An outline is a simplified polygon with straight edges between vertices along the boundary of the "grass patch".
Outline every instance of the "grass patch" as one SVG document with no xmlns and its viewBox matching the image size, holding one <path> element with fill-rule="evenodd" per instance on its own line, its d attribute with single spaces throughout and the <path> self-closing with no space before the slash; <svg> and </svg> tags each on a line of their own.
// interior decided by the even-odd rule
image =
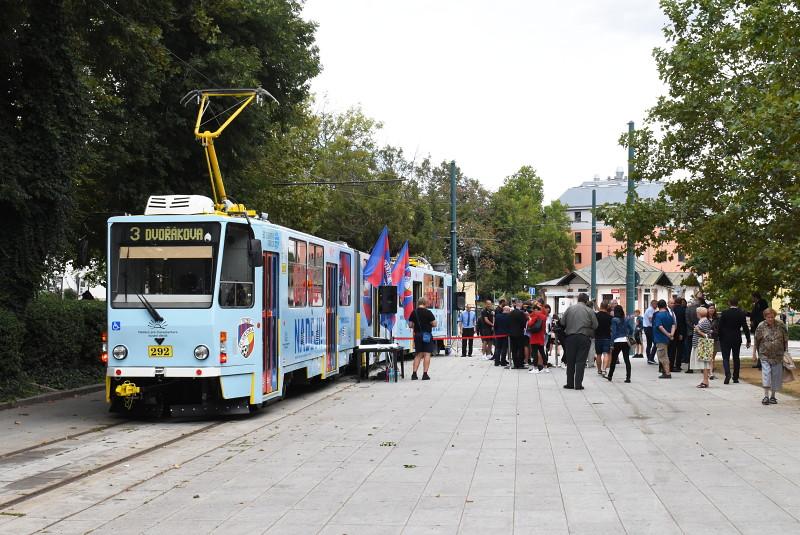
<svg viewBox="0 0 800 535">
<path fill-rule="evenodd" d="M 65 370 L 52 370 L 49 374 L 43 372 L 30 374 L 34 377 L 28 376 L 15 380 L 0 385 L 0 402 L 6 402 L 53 392 L 54 391 L 67 390 L 102 383 L 104 379 L 104 369 L 99 367 Z"/>
<path fill-rule="evenodd" d="M 739 380 L 762 388 L 762 379 L 761 370 L 756 368 L 752 368 L 753 363 L 752 358 L 741 358 L 740 376 Z M 795 374 L 797 378 L 794 382 L 784 383 L 780 392 L 800 399 L 800 364 L 795 361 L 798 366 Z M 724 371 L 722 362 L 722 358 L 718 354 L 715 364 L 714 373 L 718 380 L 711 383 L 712 387 L 716 381 L 721 383 L 724 378 Z M 733 365 L 731 358 L 731 369 Z"/>
</svg>

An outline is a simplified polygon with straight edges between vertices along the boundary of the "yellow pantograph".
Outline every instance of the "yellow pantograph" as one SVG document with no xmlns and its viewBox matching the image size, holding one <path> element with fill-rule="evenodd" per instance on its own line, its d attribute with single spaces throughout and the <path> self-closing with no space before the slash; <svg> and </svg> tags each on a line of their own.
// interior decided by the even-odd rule
<svg viewBox="0 0 800 535">
<path fill-rule="evenodd" d="M 225 189 L 213 141 L 218 138 L 227 127 L 254 101 L 259 104 L 265 99 L 277 102 L 271 94 L 262 88 L 253 89 L 202 89 L 189 92 L 180 101 L 184 105 L 196 99 L 198 105 L 198 112 L 193 134 L 203 145 L 206 157 L 215 209 L 219 212 L 230 214 L 240 214 L 255 215 L 254 211 L 246 209 L 244 205 L 230 202 Z M 204 118 L 213 98 L 238 98 L 238 102 L 226 109 L 222 113 L 231 112 L 215 131 L 201 130 L 205 124 L 219 117 L 215 115 L 204 122 Z"/>
</svg>

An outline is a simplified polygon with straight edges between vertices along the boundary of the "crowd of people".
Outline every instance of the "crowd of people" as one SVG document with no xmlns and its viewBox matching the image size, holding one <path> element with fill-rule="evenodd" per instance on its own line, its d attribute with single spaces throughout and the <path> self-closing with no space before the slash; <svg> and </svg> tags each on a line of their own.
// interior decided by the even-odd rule
<svg viewBox="0 0 800 535">
<path fill-rule="evenodd" d="M 793 363 L 788 354 L 788 333 L 785 323 L 758 293 L 753 293 L 753 309 L 749 312 L 740 309 L 737 298 L 730 299 L 726 310 L 719 312 L 714 304 L 706 301 L 702 292 L 697 292 L 690 303 L 676 295 L 667 300 L 653 300 L 645 311 L 636 310 L 629 315 L 617 301 L 591 302 L 587 294 L 579 293 L 577 303 L 567 308 L 559 318 L 543 300 L 524 301 L 501 299 L 496 307 L 490 299 L 479 312 L 469 305 L 459 315 L 460 357 L 472 357 L 474 348 L 480 345 L 482 357 L 500 367 L 528 370 L 532 374 L 546 373 L 553 367 L 566 368 L 565 389 L 583 390 L 586 366 L 594 367 L 598 375 L 612 382 L 621 356 L 625 366 L 625 383 L 631 383 L 631 359 L 641 358 L 659 369 L 658 379 L 671 379 L 674 373 L 702 373 L 702 378 L 696 388 L 709 388 L 714 377 L 714 368 L 717 354 L 721 354 L 724 373 L 724 384 L 739 383 L 741 367 L 740 352 L 744 336 L 747 350 L 752 347 L 753 368 L 761 368 L 764 391 L 763 405 L 777 404 L 776 393 L 781 389 L 785 374 L 792 375 Z M 479 336 L 479 344 L 472 343 Z"/>
</svg>

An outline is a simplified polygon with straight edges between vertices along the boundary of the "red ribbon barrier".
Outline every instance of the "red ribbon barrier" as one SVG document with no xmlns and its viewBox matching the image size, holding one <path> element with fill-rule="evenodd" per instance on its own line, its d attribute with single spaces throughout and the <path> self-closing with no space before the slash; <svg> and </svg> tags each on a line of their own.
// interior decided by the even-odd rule
<svg viewBox="0 0 800 535">
<path fill-rule="evenodd" d="M 453 337 L 433 337 L 432 340 L 457 340 L 468 339 L 466 340 L 475 339 L 486 339 L 503 338 L 511 335 L 490 335 L 488 336 L 481 336 L 465 337 L 461 336 Z M 394 340 L 413 340 L 413 337 L 395 337 Z"/>
</svg>

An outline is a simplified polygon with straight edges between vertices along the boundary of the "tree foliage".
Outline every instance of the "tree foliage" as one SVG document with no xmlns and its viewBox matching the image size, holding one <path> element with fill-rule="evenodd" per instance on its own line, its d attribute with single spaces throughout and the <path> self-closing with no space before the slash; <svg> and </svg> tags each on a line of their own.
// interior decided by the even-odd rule
<svg viewBox="0 0 800 535">
<path fill-rule="evenodd" d="M 796 2 L 727 0 L 662 0 L 661 5 L 669 20 L 663 31 L 669 45 L 653 52 L 659 73 L 669 90 L 649 112 L 645 126 L 631 140 L 637 152 L 635 166 L 639 180 L 667 180 L 662 196 L 655 200 L 608 208 L 601 217 L 637 242 L 640 248 L 675 241 L 688 258 L 687 264 L 695 273 L 706 274 L 710 291 L 720 296 L 744 296 L 757 289 L 766 294 L 785 287 L 795 302 L 800 301 L 800 239 L 796 230 L 800 219 L 800 83 L 800 17 Z"/>
<path fill-rule="evenodd" d="M 532 167 L 524 166 L 507 178 L 492 199 L 490 216 L 497 240 L 491 277 L 487 282 L 492 288 L 514 292 L 566 273 L 573 268 L 574 243 L 569 232 L 569 223 L 564 206 L 556 201 L 548 206 L 543 206 L 543 182 Z"/>
<path fill-rule="evenodd" d="M 450 164 L 406 155 L 401 149 L 376 142 L 381 123 L 355 108 L 342 113 L 315 112 L 307 83 L 320 71 L 314 24 L 301 19 L 299 0 L 154 1 L 148 0 L 116 1 L 52 0 L 9 4 L 0 23 L 0 70 L 7 87 L 0 110 L 5 127 L 0 132 L 0 145 L 7 167 L 0 189 L 0 204 L 9 223 L 0 227 L 0 305 L 21 311 L 49 271 L 77 258 L 76 240 L 87 238 L 92 265 L 102 264 L 105 253 L 106 223 L 109 216 L 142 211 L 150 194 L 209 193 L 208 174 L 202 150 L 192 134 L 197 109 L 180 107 L 180 97 L 196 87 L 264 87 L 280 101 L 242 114 L 215 144 L 231 199 L 268 214 L 273 222 L 332 240 L 342 240 L 361 250 L 369 250 L 384 224 L 390 226 L 394 252 L 408 239 L 412 253 L 435 263 L 450 259 Z M 542 206 L 542 183 L 532 168 L 524 167 L 494 194 L 456 167 L 459 278 L 484 277 L 481 288 L 515 291 L 540 280 L 561 274 L 571 267 L 572 247 L 562 206 Z M 470 251 L 475 244 L 483 248 L 478 267 Z M 307 181 L 329 184 L 303 186 Z"/>
</svg>

